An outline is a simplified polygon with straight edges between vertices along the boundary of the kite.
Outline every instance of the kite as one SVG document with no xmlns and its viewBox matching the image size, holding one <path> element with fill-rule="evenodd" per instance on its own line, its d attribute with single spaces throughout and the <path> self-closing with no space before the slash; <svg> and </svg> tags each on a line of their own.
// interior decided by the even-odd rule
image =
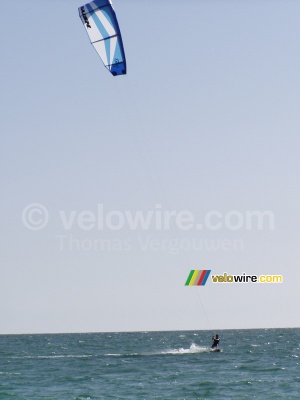
<svg viewBox="0 0 300 400">
<path fill-rule="evenodd" d="M 79 8 L 79 15 L 88 34 L 92 44 L 102 60 L 105 66 L 111 73 L 114 76 L 126 74 L 126 61 L 122 38 L 115 12 L 110 0 L 95 0 Z"/>
</svg>

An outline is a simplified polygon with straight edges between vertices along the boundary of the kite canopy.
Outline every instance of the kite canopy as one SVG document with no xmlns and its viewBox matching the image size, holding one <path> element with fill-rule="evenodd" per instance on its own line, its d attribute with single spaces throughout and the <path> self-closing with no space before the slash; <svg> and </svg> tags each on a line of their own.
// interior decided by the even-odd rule
<svg viewBox="0 0 300 400">
<path fill-rule="evenodd" d="M 79 8 L 79 15 L 84 25 L 92 44 L 102 60 L 105 66 L 114 76 L 119 75 L 126 74 L 126 61 L 121 34 L 115 12 L 113 8 L 110 0 L 95 0 Z"/>
</svg>

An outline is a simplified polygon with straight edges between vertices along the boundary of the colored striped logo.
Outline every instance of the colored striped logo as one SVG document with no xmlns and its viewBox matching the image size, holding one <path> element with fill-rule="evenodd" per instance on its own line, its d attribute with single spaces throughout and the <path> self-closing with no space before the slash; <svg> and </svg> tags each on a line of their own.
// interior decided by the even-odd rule
<svg viewBox="0 0 300 400">
<path fill-rule="evenodd" d="M 203 286 L 205 285 L 211 271 L 212 270 L 191 270 L 187 279 L 185 286 Z"/>
</svg>

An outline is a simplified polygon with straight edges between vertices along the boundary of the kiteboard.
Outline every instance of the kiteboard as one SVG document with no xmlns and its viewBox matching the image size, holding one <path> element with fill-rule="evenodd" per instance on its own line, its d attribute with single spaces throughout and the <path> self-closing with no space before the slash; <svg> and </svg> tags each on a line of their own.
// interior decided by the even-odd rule
<svg viewBox="0 0 300 400">
<path fill-rule="evenodd" d="M 217 347 L 213 348 L 212 349 L 211 347 L 210 352 L 221 352 L 221 349 Z"/>
</svg>

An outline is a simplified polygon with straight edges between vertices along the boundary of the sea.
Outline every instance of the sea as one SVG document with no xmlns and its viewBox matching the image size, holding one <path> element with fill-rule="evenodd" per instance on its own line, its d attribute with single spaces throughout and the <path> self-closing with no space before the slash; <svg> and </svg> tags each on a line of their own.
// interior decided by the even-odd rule
<svg viewBox="0 0 300 400">
<path fill-rule="evenodd" d="M 213 332 L 203 331 L 138 332 L 126 333 L 39 334 L 31 335 L 0 335 L 0 399 L 60 400 L 117 399 L 158 399 L 162 400 L 189 399 L 300 399 L 300 329 L 225 330 Z M 211 339 L 212 333 L 220 336 L 220 352 L 210 352 Z"/>
</svg>

